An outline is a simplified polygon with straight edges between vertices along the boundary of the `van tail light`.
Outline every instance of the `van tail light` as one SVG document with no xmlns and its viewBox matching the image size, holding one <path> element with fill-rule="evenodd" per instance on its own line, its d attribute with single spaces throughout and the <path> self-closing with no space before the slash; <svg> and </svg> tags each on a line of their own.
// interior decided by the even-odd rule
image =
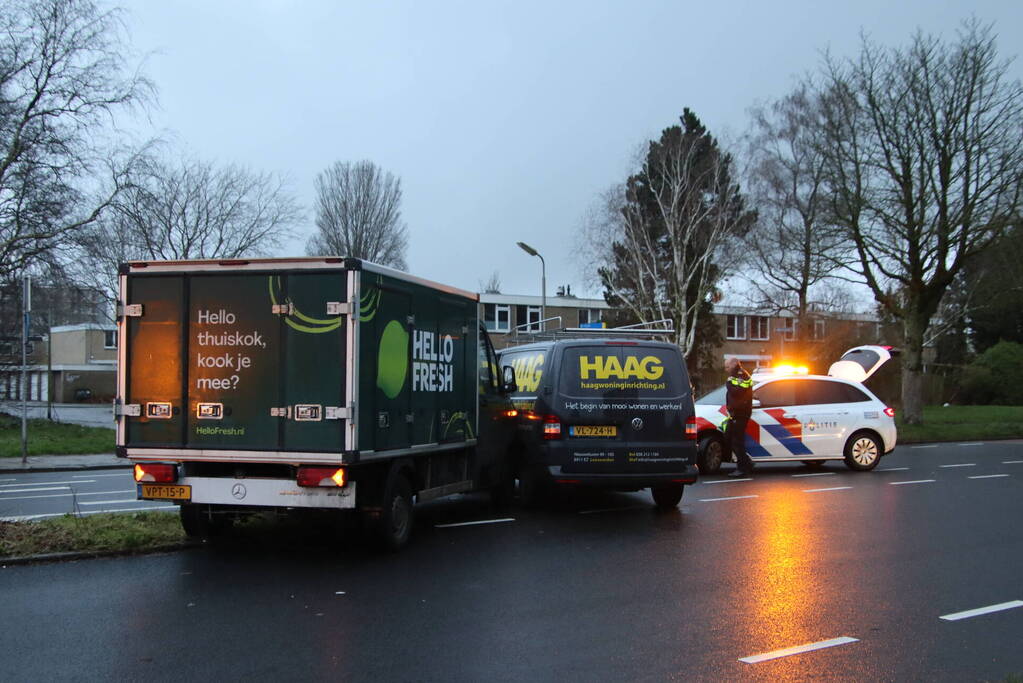
<svg viewBox="0 0 1023 683">
<path fill-rule="evenodd" d="M 302 487 L 344 487 L 347 482 L 347 474 L 345 468 L 325 467 L 299 467 L 297 474 L 297 484 Z"/>
<path fill-rule="evenodd" d="M 560 418 L 555 415 L 544 415 L 543 434 L 545 440 L 554 440 L 562 438 L 562 428 Z"/>
<path fill-rule="evenodd" d="M 177 467 L 172 464 L 163 464 L 142 463 L 134 465 L 134 478 L 136 482 L 173 483 L 177 481 Z"/>
<path fill-rule="evenodd" d="M 886 406 L 883 411 L 883 413 L 887 416 L 891 418 L 895 418 L 895 409 L 891 407 Z"/>
<path fill-rule="evenodd" d="M 690 415 L 687 419 L 685 425 L 685 435 L 687 440 L 695 440 L 697 437 L 697 423 L 695 415 Z"/>
</svg>

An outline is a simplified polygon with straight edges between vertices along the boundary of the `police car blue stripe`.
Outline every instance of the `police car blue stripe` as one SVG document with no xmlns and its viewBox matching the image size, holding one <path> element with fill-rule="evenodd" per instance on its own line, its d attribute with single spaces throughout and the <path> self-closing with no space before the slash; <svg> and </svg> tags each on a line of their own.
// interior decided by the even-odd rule
<svg viewBox="0 0 1023 683">
<path fill-rule="evenodd" d="M 763 458 L 770 457 L 770 452 L 761 445 L 753 441 L 753 440 L 747 433 L 745 440 L 747 453 L 753 458 Z"/>
<path fill-rule="evenodd" d="M 800 440 L 793 436 L 784 426 L 775 424 L 761 424 L 761 428 L 765 430 L 794 455 L 813 455 L 812 451 Z"/>
</svg>

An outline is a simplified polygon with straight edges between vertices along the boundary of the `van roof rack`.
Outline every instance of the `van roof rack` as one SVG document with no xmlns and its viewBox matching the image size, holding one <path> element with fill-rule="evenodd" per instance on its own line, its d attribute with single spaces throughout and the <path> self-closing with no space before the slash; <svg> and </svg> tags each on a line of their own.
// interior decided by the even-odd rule
<svg viewBox="0 0 1023 683">
<path fill-rule="evenodd" d="M 666 319 L 611 328 L 601 327 L 580 327 L 568 328 L 560 327 L 561 315 L 543 320 L 524 324 L 514 328 L 510 340 L 517 343 L 527 343 L 565 339 L 603 338 L 610 339 L 633 339 L 640 338 L 670 341 L 669 336 L 674 334 L 673 321 Z M 537 330 L 523 329 L 544 325 L 557 320 L 559 327 L 551 329 Z"/>
</svg>

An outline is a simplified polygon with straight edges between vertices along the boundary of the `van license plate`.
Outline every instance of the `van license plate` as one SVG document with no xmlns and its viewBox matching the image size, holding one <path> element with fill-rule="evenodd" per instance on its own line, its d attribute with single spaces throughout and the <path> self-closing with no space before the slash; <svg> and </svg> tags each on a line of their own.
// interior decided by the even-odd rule
<svg viewBox="0 0 1023 683">
<path fill-rule="evenodd" d="M 613 425 L 607 425 L 605 426 L 569 426 L 569 432 L 570 436 L 577 437 L 617 437 L 617 427 Z"/>
<path fill-rule="evenodd" d="M 141 497 L 145 499 L 179 500 L 183 501 L 187 501 L 191 500 L 191 485 L 146 484 L 140 484 L 141 488 Z"/>
</svg>

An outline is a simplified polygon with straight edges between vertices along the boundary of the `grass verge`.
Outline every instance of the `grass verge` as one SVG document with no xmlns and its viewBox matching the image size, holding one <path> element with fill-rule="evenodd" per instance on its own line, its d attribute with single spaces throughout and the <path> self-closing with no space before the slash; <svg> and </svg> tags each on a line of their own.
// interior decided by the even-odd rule
<svg viewBox="0 0 1023 683">
<path fill-rule="evenodd" d="M 1023 438 L 1023 406 L 929 406 L 924 408 L 922 425 L 908 425 L 897 417 L 898 439 L 899 443 L 914 443 L 956 441 L 975 441 L 991 439 L 1016 438 Z"/>
<path fill-rule="evenodd" d="M 80 518 L 68 516 L 37 521 L 13 522 L 0 522 L 0 557 L 14 557 L 63 552 L 142 552 L 156 548 L 182 542 L 186 539 L 177 515 L 152 511 L 127 514 L 98 514 Z"/>
<path fill-rule="evenodd" d="M 114 451 L 115 431 L 110 429 L 99 427 L 91 427 L 53 422 L 41 419 L 30 419 L 27 426 L 29 455 L 65 455 L 110 453 Z M 5 415 L 0 415 L 0 457 L 21 457 L 21 419 Z"/>
</svg>

